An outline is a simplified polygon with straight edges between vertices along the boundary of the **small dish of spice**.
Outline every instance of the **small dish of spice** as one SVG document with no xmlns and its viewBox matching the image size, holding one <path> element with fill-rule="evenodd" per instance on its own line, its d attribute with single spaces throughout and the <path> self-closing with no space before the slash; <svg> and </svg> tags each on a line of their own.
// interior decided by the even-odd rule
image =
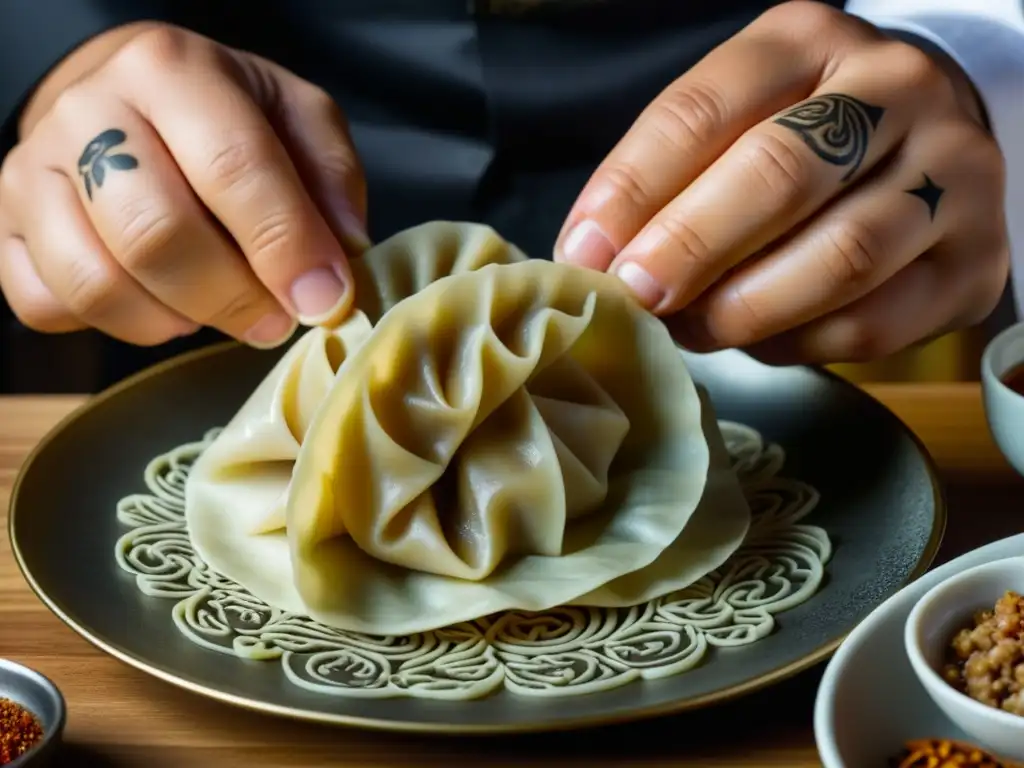
<svg viewBox="0 0 1024 768">
<path fill-rule="evenodd" d="M 920 599 L 907 618 L 904 635 L 905 649 L 912 668 L 925 690 L 940 709 L 957 725 L 985 748 L 1008 759 L 1024 761 L 1024 604 L 1019 595 L 1024 594 L 1024 557 L 1011 557 L 968 569 L 937 584 Z"/>
<path fill-rule="evenodd" d="M 947 739 L 919 739 L 907 743 L 902 751 L 890 761 L 890 768 L 1024 768 L 1020 764 L 1005 761 L 976 746 Z"/>
<path fill-rule="evenodd" d="M 63 697 L 54 684 L 44 676 L 24 666 L 8 660 L 0 659 L 0 765 L 4 768 L 42 768 L 50 763 L 61 739 L 66 717 Z"/>
</svg>

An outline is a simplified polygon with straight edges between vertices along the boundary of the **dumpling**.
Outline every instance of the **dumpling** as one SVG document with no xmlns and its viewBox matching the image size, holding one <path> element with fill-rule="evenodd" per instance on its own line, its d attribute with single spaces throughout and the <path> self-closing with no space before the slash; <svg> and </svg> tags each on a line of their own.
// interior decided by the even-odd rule
<svg viewBox="0 0 1024 768">
<path fill-rule="evenodd" d="M 416 228 L 372 249 L 357 263 L 358 305 L 372 329 L 344 348 L 343 359 L 295 440 L 277 472 L 267 449 L 255 440 L 242 462 L 217 447 L 229 433 L 250 434 L 259 390 L 281 392 L 279 366 L 194 467 L 186 493 L 186 513 L 195 549 L 210 565 L 270 604 L 341 629 L 387 635 L 415 633 L 509 609 L 538 611 L 562 604 L 619 606 L 635 604 L 686 587 L 723 563 L 741 545 L 751 518 L 708 401 L 691 380 L 682 357 L 661 322 L 640 308 L 616 278 L 580 268 L 527 260 L 486 227 L 439 223 Z"/>
</svg>

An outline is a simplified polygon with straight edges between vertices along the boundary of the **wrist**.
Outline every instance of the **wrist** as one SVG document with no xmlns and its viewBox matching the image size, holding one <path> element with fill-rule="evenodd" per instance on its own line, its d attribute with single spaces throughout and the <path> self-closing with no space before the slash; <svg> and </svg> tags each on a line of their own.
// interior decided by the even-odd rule
<svg viewBox="0 0 1024 768">
<path fill-rule="evenodd" d="M 88 40 L 65 57 L 38 85 L 24 104 L 18 123 L 19 138 L 26 136 L 49 110 L 61 92 L 99 68 L 119 49 L 141 32 L 164 25 L 160 22 L 145 21 L 135 22 L 110 29 Z"/>
</svg>

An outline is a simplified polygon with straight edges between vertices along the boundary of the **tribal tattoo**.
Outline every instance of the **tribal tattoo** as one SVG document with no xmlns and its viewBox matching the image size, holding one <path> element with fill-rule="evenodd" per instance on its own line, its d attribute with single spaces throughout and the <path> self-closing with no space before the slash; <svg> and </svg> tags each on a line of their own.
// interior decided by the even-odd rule
<svg viewBox="0 0 1024 768">
<path fill-rule="evenodd" d="M 870 105 L 851 96 L 840 94 L 827 94 L 801 102 L 775 118 L 774 122 L 795 132 L 818 157 L 831 164 L 848 169 L 841 179 L 845 182 L 850 179 L 860 167 L 866 154 L 868 144 L 884 113 L 884 108 Z"/>
<path fill-rule="evenodd" d="M 82 178 L 86 193 L 90 201 L 93 199 L 94 190 L 102 187 L 108 171 L 128 171 L 138 167 L 138 160 L 133 156 L 126 153 L 110 154 L 111 149 L 125 142 L 127 138 L 125 132 L 119 129 L 108 129 L 99 134 L 88 143 L 78 160 L 78 171 Z"/>
</svg>

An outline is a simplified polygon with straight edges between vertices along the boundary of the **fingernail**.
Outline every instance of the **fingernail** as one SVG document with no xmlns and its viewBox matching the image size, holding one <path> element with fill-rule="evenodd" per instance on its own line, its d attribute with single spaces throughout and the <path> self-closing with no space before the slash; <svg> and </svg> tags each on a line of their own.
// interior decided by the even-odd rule
<svg viewBox="0 0 1024 768">
<path fill-rule="evenodd" d="M 559 247 L 556 246 L 555 259 L 561 261 L 604 271 L 616 256 L 616 249 L 597 223 L 592 220 L 584 220 L 570 229 Z"/>
<path fill-rule="evenodd" d="M 243 337 L 244 341 L 251 346 L 261 349 L 268 349 L 278 346 L 288 340 L 292 336 L 298 324 L 293 318 L 282 312 L 272 312 L 265 315 L 250 328 Z"/>
<path fill-rule="evenodd" d="M 618 266 L 615 273 L 630 289 L 636 296 L 642 305 L 653 311 L 664 300 L 666 293 L 662 286 L 642 267 L 635 262 L 627 261 Z"/>
<path fill-rule="evenodd" d="M 316 325 L 331 318 L 347 300 L 347 285 L 341 279 L 337 271 L 330 268 L 320 267 L 309 271 L 295 280 L 291 288 L 291 297 L 301 322 L 306 325 Z"/>
</svg>

